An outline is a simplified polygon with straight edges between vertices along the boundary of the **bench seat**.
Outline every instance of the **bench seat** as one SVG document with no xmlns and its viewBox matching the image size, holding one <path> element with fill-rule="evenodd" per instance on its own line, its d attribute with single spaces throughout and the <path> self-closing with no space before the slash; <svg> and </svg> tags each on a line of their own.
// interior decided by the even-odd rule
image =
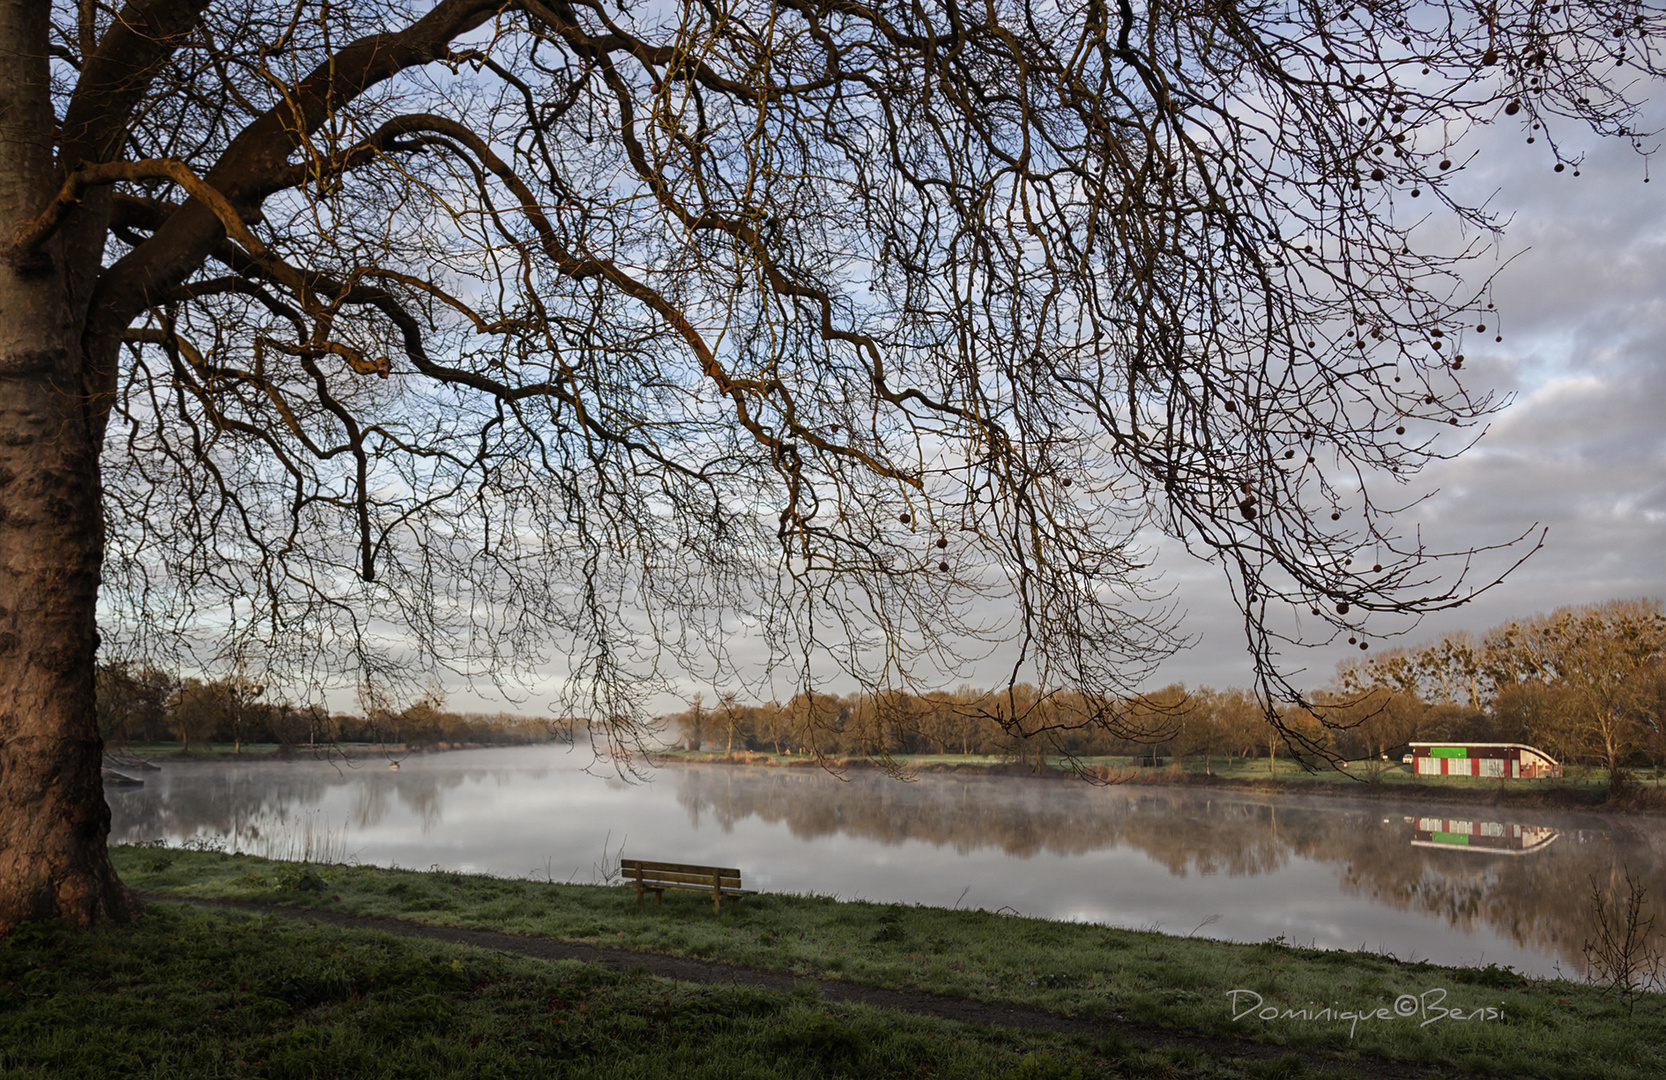
<svg viewBox="0 0 1666 1080">
<path fill-rule="evenodd" d="M 630 859 L 620 859 L 620 872 L 623 879 L 634 885 L 638 905 L 646 891 L 653 891 L 658 904 L 665 888 L 706 893 L 712 896 L 715 911 L 721 915 L 724 898 L 738 899 L 756 894 L 756 890 L 742 889 L 739 869 Z"/>
</svg>

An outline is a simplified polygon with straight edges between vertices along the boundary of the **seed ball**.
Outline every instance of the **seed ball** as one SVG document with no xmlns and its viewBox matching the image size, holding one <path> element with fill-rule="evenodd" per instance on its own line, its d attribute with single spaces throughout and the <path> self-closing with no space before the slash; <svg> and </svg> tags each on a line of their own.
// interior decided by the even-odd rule
<svg viewBox="0 0 1666 1080">
<path fill-rule="evenodd" d="M 1378 573 L 1382 572 L 1383 568 L 1382 564 L 1373 564 L 1373 572 Z"/>
<path fill-rule="evenodd" d="M 948 562 L 944 561 L 938 564 L 938 569 L 943 572 L 947 572 L 950 568 Z"/>
<path fill-rule="evenodd" d="M 1321 615 L 1320 609 L 1316 607 L 1310 609 L 1311 614 L 1316 617 Z"/>
<path fill-rule="evenodd" d="M 904 525 L 911 523 L 911 515 L 907 513 L 903 513 L 899 515 L 899 521 Z"/>
<path fill-rule="evenodd" d="M 1340 519 L 1340 512 L 1333 512 L 1330 516 L 1330 520 L 1336 521 Z"/>
<path fill-rule="evenodd" d="M 1234 413 L 1237 411 L 1237 404 L 1233 401 L 1229 400 L 1224 403 L 1225 412 Z"/>
<path fill-rule="evenodd" d="M 1512 116 L 1518 114 L 1521 108 L 1521 104 L 1519 100 L 1512 100 L 1507 105 L 1504 111 L 1506 115 Z"/>
<path fill-rule="evenodd" d="M 1284 455 L 1286 459 L 1294 458 L 1295 454 L 1295 449 L 1287 449 Z"/>
<path fill-rule="evenodd" d="M 1406 433 L 1406 429 L 1403 425 L 1396 427 L 1395 432 L 1398 435 L 1403 435 Z"/>
<path fill-rule="evenodd" d="M 1386 172 L 1380 168 L 1375 168 L 1371 174 L 1371 178 L 1375 181 L 1383 181 L 1386 177 Z"/>
<path fill-rule="evenodd" d="M 1351 557 L 1344 559 L 1344 566 L 1351 565 L 1352 561 Z"/>
<path fill-rule="evenodd" d="M 1436 403 L 1436 398 L 1432 395 L 1427 395 L 1425 399 L 1425 404 L 1432 405 Z"/>
<path fill-rule="evenodd" d="M 1315 457 L 1312 455 L 1308 455 L 1306 458 L 1307 463 L 1311 464 L 1315 462 Z"/>
<path fill-rule="evenodd" d="M 1369 643 L 1362 640 L 1359 644 L 1359 648 L 1362 650 L 1369 650 Z"/>
<path fill-rule="evenodd" d="M 1450 426 L 1458 426 L 1459 422 L 1458 417 L 1451 417 L 1447 420 Z"/>
<path fill-rule="evenodd" d="M 1353 645 L 1357 644 L 1357 638 L 1351 635 L 1348 639 L 1348 644 Z"/>
<path fill-rule="evenodd" d="M 948 542 L 946 538 L 939 538 L 936 542 L 936 546 L 940 549 L 946 549 Z"/>
<path fill-rule="evenodd" d="M 1062 485 L 1065 487 L 1070 487 L 1074 481 L 1071 478 L 1067 477 L 1062 479 Z"/>
<path fill-rule="evenodd" d="M 1554 168 L 1555 172 L 1559 173 L 1564 171 L 1565 167 L 1564 163 L 1557 163 Z"/>
<path fill-rule="evenodd" d="M 1492 49 L 1488 49 L 1483 55 L 1482 60 L 1482 64 L 1486 66 L 1491 66 L 1496 64 L 1498 60 L 1498 55 L 1496 51 Z"/>
<path fill-rule="evenodd" d="M 1449 160 L 1444 160 L 1440 162 L 1439 167 L 1442 170 L 1447 170 L 1454 164 Z"/>
<path fill-rule="evenodd" d="M 1485 332 L 1487 328 L 1485 324 L 1479 324 L 1475 327 L 1477 332 Z"/>
<path fill-rule="evenodd" d="M 1414 188 L 1411 192 L 1411 197 L 1415 198 L 1419 197 L 1421 193 L 1419 189 Z"/>
<path fill-rule="evenodd" d="M 1346 615 L 1350 609 L 1350 605 L 1346 602 L 1339 602 L 1336 606 L 1336 610 L 1339 615 Z"/>
</svg>

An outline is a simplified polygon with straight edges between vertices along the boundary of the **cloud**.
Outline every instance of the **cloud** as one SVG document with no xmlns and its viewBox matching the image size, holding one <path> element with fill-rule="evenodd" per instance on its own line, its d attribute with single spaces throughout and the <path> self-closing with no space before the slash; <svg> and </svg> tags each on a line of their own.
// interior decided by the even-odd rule
<svg viewBox="0 0 1666 1080">
<path fill-rule="evenodd" d="M 1463 607 L 1429 616 L 1405 634 L 1409 644 L 1461 629 L 1474 632 L 1539 611 L 1627 596 L 1666 596 L 1666 183 L 1644 183 L 1645 162 L 1623 143 L 1590 139 L 1577 176 L 1554 173 L 1542 142 L 1528 148 L 1518 131 L 1487 131 L 1462 181 L 1464 198 L 1488 202 L 1508 222 L 1496 249 L 1470 265 L 1475 285 L 1493 274 L 1494 327 L 1466 342 L 1466 387 L 1513 396 L 1475 446 L 1452 460 L 1436 463 L 1415 480 L 1414 491 L 1435 493 L 1405 516 L 1435 546 L 1460 549 L 1501 543 L 1537 524 L 1548 529 L 1544 547 L 1498 587 Z M 1171 557 L 1163 560 L 1200 646 L 1165 665 L 1154 682 L 1245 686 L 1251 678 L 1242 625 L 1217 569 L 1178 566 Z M 1285 653 L 1288 665 L 1307 668 L 1309 686 L 1328 679 L 1336 662 L 1358 654 L 1341 644 Z"/>
</svg>

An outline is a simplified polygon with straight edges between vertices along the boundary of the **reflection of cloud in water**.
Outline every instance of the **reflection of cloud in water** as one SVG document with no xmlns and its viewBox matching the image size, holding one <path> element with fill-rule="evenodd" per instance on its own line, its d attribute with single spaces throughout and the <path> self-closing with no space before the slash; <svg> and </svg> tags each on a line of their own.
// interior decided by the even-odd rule
<svg viewBox="0 0 1666 1080">
<path fill-rule="evenodd" d="M 252 851 L 298 828 L 312 809 L 345 795 L 349 804 L 342 823 L 350 834 L 376 828 L 391 819 L 414 823 L 425 836 L 442 824 L 444 793 L 468 783 L 494 782 L 503 786 L 513 779 L 505 769 L 412 767 L 411 761 L 397 772 L 355 760 L 318 762 L 168 762 L 160 772 L 147 774 L 147 788 L 106 790 L 115 812 L 111 842 L 141 842 L 165 837 L 179 842 L 193 837 L 225 839 L 228 849 Z M 516 770 L 519 777 L 536 779 L 548 773 L 548 769 Z"/>
</svg>

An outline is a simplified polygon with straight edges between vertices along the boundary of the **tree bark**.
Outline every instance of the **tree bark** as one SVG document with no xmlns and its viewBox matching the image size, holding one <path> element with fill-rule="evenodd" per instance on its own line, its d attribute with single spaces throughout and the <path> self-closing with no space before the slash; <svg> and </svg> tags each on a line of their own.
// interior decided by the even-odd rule
<svg viewBox="0 0 1666 1080">
<path fill-rule="evenodd" d="M 26 918 L 61 918 L 79 925 L 126 917 L 140 910 L 140 903 L 120 882 L 108 857 L 109 809 L 102 792 L 102 746 L 95 714 L 96 603 L 104 540 L 95 416 L 83 380 L 85 366 L 75 292 L 78 278 L 58 236 L 35 252 L 12 252 L 10 238 L 51 196 L 57 185 L 46 59 L 48 4 L 10 1 L 0 4 L 0 247 L 9 253 L 0 260 L 0 937 Z"/>
</svg>

